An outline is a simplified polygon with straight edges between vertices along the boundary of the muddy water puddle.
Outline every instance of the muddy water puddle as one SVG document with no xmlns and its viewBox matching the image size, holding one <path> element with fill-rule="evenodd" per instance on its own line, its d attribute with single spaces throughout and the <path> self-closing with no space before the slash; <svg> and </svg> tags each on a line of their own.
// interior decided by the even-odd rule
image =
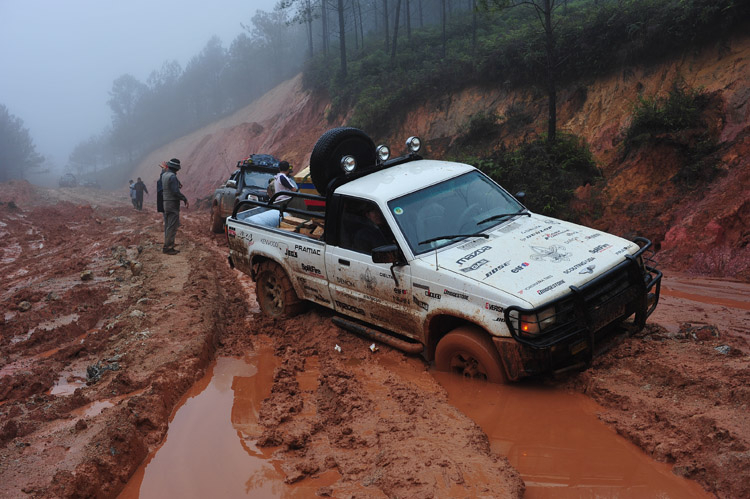
<svg viewBox="0 0 750 499">
<path fill-rule="evenodd" d="M 598 404 L 585 396 L 527 383 L 503 386 L 469 381 L 450 374 L 432 372 L 434 378 L 447 390 L 450 402 L 479 425 L 488 436 L 493 451 L 508 458 L 526 482 L 526 498 L 610 497 L 615 498 L 694 498 L 709 497 L 698 484 L 673 474 L 669 465 L 656 462 L 597 419 Z M 121 495 L 120 499 L 170 497 L 315 497 L 317 489 L 334 484 L 340 477 L 337 472 L 331 471 L 293 485 L 285 484 L 280 462 L 273 458 L 273 449 L 259 448 L 254 444 L 262 430 L 258 423 L 258 413 L 262 400 L 270 394 L 273 372 L 278 363 L 269 347 L 243 359 L 219 358 L 201 381 L 191 388 L 171 418 L 166 440 L 138 470 Z M 421 362 L 383 362 L 383 366 L 419 386 L 426 382 Z M 313 391 L 317 385 L 318 371 L 317 357 L 308 358 L 305 371 L 297 377 L 302 391 Z M 350 368 L 359 369 L 356 362 Z"/>
<path fill-rule="evenodd" d="M 254 444 L 263 429 L 258 424 L 258 413 L 261 403 L 270 393 L 274 370 L 278 363 L 270 348 L 244 358 L 218 358 L 204 378 L 189 390 L 172 416 L 167 437 L 163 443 L 137 471 L 120 496 L 120 499 L 178 497 L 182 498 L 231 497 L 303 498 L 314 497 L 317 490 L 338 480 L 338 472 L 329 472 L 293 485 L 285 485 L 279 462 L 273 459 L 273 448 L 259 448 Z"/>
<path fill-rule="evenodd" d="M 493 385 L 464 379 L 452 374 L 433 372 L 433 375 L 448 392 L 450 402 L 479 425 L 488 436 L 492 450 L 507 457 L 526 482 L 526 498 L 569 498 L 592 497 L 627 498 L 694 498 L 711 497 L 696 483 L 673 474 L 669 465 L 654 460 L 599 421 L 595 414 L 602 409 L 592 400 L 580 394 L 568 393 L 552 388 L 527 384 L 509 385 Z"/>
</svg>

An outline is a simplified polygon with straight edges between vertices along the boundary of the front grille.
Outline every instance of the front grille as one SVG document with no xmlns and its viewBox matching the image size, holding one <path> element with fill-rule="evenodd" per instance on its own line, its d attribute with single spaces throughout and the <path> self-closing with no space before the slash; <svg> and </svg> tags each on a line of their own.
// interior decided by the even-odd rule
<svg viewBox="0 0 750 499">
<path fill-rule="evenodd" d="M 533 310 L 508 310 L 506 321 L 514 338 L 523 343 L 536 348 L 546 348 L 556 344 L 574 341 L 578 338 L 587 338 L 589 332 L 596 332 L 616 320 L 632 313 L 634 309 L 633 305 L 637 300 L 642 291 L 639 286 L 640 272 L 635 261 L 627 260 L 608 272 L 579 288 L 571 286 L 571 294 Z M 543 328 L 543 333 L 535 336 L 524 334 L 516 330 L 518 322 L 514 319 L 523 315 L 532 315 L 549 308 L 555 306 L 554 325 Z M 542 327 L 546 320 L 541 319 Z"/>
</svg>

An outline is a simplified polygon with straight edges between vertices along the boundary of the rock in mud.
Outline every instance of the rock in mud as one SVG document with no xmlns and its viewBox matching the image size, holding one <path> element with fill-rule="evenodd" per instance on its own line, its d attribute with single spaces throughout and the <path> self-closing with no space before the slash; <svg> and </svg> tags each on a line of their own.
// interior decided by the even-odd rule
<svg viewBox="0 0 750 499">
<path fill-rule="evenodd" d="M 24 312 L 28 311 L 32 308 L 32 304 L 28 301 L 22 301 L 17 306 L 19 311 Z"/>
<path fill-rule="evenodd" d="M 93 279 L 93 271 L 89 270 L 86 270 L 82 272 L 81 271 L 80 278 L 82 281 L 88 281 Z"/>
</svg>

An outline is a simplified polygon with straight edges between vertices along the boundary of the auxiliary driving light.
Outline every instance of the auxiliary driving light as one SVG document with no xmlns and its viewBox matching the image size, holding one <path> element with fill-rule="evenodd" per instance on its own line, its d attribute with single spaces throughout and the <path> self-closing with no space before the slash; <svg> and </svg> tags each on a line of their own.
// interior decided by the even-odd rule
<svg viewBox="0 0 750 499">
<path fill-rule="evenodd" d="M 414 136 L 408 138 L 406 142 L 407 149 L 412 153 L 417 153 L 421 148 L 421 141 L 418 137 Z"/>
<path fill-rule="evenodd" d="M 342 157 L 340 164 L 342 169 L 346 174 L 350 174 L 355 170 L 356 166 L 356 161 L 354 157 L 350 155 Z"/>
<path fill-rule="evenodd" d="M 381 145 L 377 147 L 376 151 L 378 158 L 381 162 L 383 162 L 387 161 L 390 157 L 390 149 L 385 145 Z"/>
</svg>

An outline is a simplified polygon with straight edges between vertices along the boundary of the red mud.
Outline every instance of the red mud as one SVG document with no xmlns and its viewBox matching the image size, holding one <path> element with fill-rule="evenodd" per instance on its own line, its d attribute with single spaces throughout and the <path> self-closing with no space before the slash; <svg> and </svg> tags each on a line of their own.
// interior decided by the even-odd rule
<svg viewBox="0 0 750 499">
<path fill-rule="evenodd" d="M 492 447 L 483 429 L 456 408 L 422 362 L 381 345 L 377 356 L 368 350 L 369 342 L 333 327 L 329 312 L 316 308 L 285 322 L 258 318 L 249 279 L 227 267 L 224 238 L 208 232 L 208 213 L 185 210 L 177 241 L 179 256 L 161 254 L 161 218 L 149 205 L 144 212 L 135 212 L 124 195 L 79 189 L 37 190 L 23 182 L 0 184 L 0 275 L 4 276 L 0 290 L 0 497 L 116 497 L 148 454 L 163 444 L 171 414 L 187 391 L 206 374 L 216 356 L 245 356 L 268 342 L 278 358 L 268 397 L 257 408 L 259 425 L 243 427 L 244 443 L 272 456 L 286 487 L 316 483 L 315 494 L 337 497 L 520 497 L 524 490 L 524 482 L 500 450 Z M 750 497 L 750 425 L 747 418 L 750 396 L 748 286 L 736 282 L 726 295 L 714 291 L 727 288 L 717 280 L 713 289 L 702 282 L 667 277 L 663 299 L 646 330 L 620 343 L 585 372 L 543 382 L 556 389 L 576 390 L 602 405 L 598 417 L 646 452 L 718 497 Z M 692 300 L 707 293 L 723 301 Z M 82 384 L 88 370 L 99 377 Z M 405 377 L 396 366 L 404 366 L 412 373 Z"/>
</svg>

